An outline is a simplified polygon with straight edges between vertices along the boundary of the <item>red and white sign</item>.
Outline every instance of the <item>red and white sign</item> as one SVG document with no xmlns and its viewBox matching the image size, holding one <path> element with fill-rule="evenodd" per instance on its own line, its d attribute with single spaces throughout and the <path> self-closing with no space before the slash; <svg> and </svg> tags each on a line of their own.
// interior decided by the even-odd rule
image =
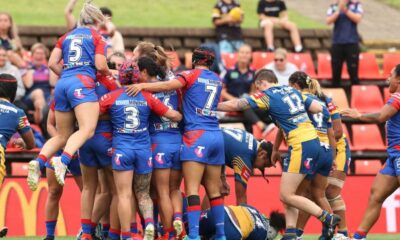
<svg viewBox="0 0 400 240">
<path fill-rule="evenodd" d="M 33 193 L 28 189 L 25 178 L 13 178 L 11 179 L 6 179 L 0 190 L 0 226 L 8 226 L 9 230 L 9 236 L 41 236 L 45 235 L 44 210 L 47 193 L 47 184 L 45 180 L 42 180 L 37 191 Z M 371 186 L 374 179 L 374 176 L 353 176 L 347 178 L 342 195 L 347 205 L 347 217 L 348 227 L 351 232 L 355 231 L 362 218 L 366 208 Z M 248 203 L 260 210 L 267 215 L 270 211 L 275 210 L 283 211 L 283 207 L 279 199 L 279 177 L 269 177 L 269 184 L 261 177 L 258 176 L 250 178 L 248 186 Z M 79 229 L 80 221 L 79 213 L 80 209 L 80 195 L 79 190 L 72 179 L 68 177 L 61 202 L 60 211 L 56 232 L 59 236 L 70 235 L 75 235 Z M 400 233 L 400 190 L 398 190 L 386 200 L 381 211 L 381 216 L 371 231 L 371 233 Z M 316 234 L 320 233 L 321 224 L 317 220 L 311 219 L 306 228 L 306 233 L 312 233 Z M 234 180 L 232 176 L 228 176 L 228 182 L 232 187 L 231 195 L 225 199 L 225 204 L 234 204 L 235 200 L 233 184 Z"/>
</svg>

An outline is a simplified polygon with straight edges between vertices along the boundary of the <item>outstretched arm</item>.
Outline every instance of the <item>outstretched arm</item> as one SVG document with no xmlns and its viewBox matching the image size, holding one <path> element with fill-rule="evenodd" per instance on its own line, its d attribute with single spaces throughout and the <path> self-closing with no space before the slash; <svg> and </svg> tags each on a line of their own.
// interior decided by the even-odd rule
<svg viewBox="0 0 400 240">
<path fill-rule="evenodd" d="M 143 90 L 151 92 L 162 92 L 174 90 L 178 89 L 183 87 L 183 84 L 178 80 L 174 79 L 174 80 L 156 82 L 154 83 L 144 83 L 134 84 L 126 87 L 126 91 L 128 95 L 133 96 L 137 95 L 139 92 Z"/>
<path fill-rule="evenodd" d="M 363 114 L 359 113 L 356 109 L 349 109 L 342 111 L 342 115 L 345 116 L 364 122 L 373 123 L 384 123 L 397 113 L 398 111 L 394 106 L 387 104 L 382 108 L 380 112 L 374 113 L 369 113 Z"/>
<path fill-rule="evenodd" d="M 239 98 L 241 99 L 236 99 L 224 102 L 218 104 L 217 109 L 219 111 L 227 112 L 234 111 L 242 111 L 248 108 L 250 108 L 250 105 L 247 99 L 243 98 Z"/>
<path fill-rule="evenodd" d="M 77 0 L 70 0 L 65 8 L 64 13 L 65 18 L 68 31 L 72 30 L 76 25 L 76 21 L 74 16 L 73 13 L 74 8 L 76 4 Z"/>
</svg>

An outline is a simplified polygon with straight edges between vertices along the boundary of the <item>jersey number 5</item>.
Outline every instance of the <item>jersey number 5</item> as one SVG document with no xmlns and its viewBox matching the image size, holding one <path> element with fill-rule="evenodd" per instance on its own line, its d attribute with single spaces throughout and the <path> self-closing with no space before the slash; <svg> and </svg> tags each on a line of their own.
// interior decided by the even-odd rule
<svg viewBox="0 0 400 240">
<path fill-rule="evenodd" d="M 71 40 L 70 47 L 69 62 L 77 62 L 81 59 L 82 55 L 82 46 L 83 40 L 80 38 L 76 38 Z"/>
</svg>

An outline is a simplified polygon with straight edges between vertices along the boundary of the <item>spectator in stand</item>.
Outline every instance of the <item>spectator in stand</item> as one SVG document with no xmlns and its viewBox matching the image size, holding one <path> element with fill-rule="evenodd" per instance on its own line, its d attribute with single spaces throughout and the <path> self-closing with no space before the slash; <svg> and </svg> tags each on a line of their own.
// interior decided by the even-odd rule
<svg viewBox="0 0 400 240">
<path fill-rule="evenodd" d="M 233 53 L 237 51 L 243 43 L 243 39 L 242 32 L 240 24 L 242 23 L 243 19 L 243 12 L 240 7 L 240 4 L 235 0 L 218 0 L 213 10 L 212 19 L 214 26 L 215 24 L 216 30 L 217 38 L 221 54 L 222 53 Z"/>
<path fill-rule="evenodd" d="M 99 8 L 103 14 L 107 18 L 102 26 L 101 24 L 99 31 L 106 40 L 108 45 L 112 51 L 109 51 L 107 55 L 109 55 L 113 52 L 117 51 L 124 52 L 125 50 L 124 45 L 123 38 L 120 32 L 116 30 L 115 26 L 112 22 L 112 11 L 106 7 Z M 64 11 L 68 32 L 73 29 L 78 25 L 73 15 L 73 11 L 75 7 L 77 0 L 69 0 L 69 1 Z"/>
<path fill-rule="evenodd" d="M 21 76 L 19 69 L 15 66 L 11 64 L 8 58 L 8 50 L 2 46 L 0 46 L 0 74 L 6 73 L 11 75 L 16 78 L 17 82 L 17 90 L 14 104 L 18 106 L 19 106 L 23 105 L 20 100 L 24 97 L 26 91 Z"/>
<path fill-rule="evenodd" d="M 288 81 L 290 76 L 295 72 L 299 70 L 298 69 L 296 65 L 287 61 L 287 52 L 286 50 L 282 48 L 278 48 L 275 52 L 274 57 L 274 61 L 268 64 L 263 68 L 267 69 L 272 70 L 278 79 L 278 83 L 281 85 L 288 85 Z"/>
<path fill-rule="evenodd" d="M 328 10 L 326 20 L 327 24 L 334 24 L 331 54 L 332 76 L 332 83 L 333 87 L 340 87 L 342 67 L 344 62 L 346 62 L 351 82 L 354 85 L 359 84 L 358 73 L 359 59 L 360 49 L 359 45 L 360 39 L 357 29 L 357 25 L 361 22 L 363 11 L 360 1 L 356 0 L 337 0 L 336 3 L 332 4 Z"/>
<path fill-rule="evenodd" d="M 238 55 L 238 61 L 234 68 L 228 69 L 223 77 L 224 85 L 222 90 L 221 95 L 224 101 L 226 101 L 240 98 L 255 92 L 255 89 L 253 80 L 255 75 L 255 71 L 250 67 L 251 63 L 252 53 L 252 49 L 248 44 L 244 44 L 239 48 Z M 255 110 L 251 109 L 248 109 L 243 112 L 245 129 L 252 134 L 252 127 L 254 123 L 263 131 L 266 127 L 265 122 L 269 122 L 269 116 L 262 111 Z"/>
<path fill-rule="evenodd" d="M 0 12 L 0 46 L 7 50 L 8 57 L 12 64 L 20 68 L 24 67 L 25 63 L 19 53 L 20 53 L 22 49 L 22 45 L 20 40 L 18 34 L 17 28 L 13 21 L 12 16 L 9 14 L 4 12 Z"/>
<path fill-rule="evenodd" d="M 273 30 L 274 26 L 278 26 L 289 31 L 294 47 L 294 52 L 302 52 L 303 48 L 300 37 L 299 31 L 296 24 L 290 21 L 288 17 L 287 8 L 284 1 L 280 0 L 260 0 L 258 4 L 257 12 L 259 16 L 260 21 L 260 25 L 264 30 L 264 34 L 267 47 L 267 51 L 272 52 L 275 50 L 274 43 L 274 39 Z"/>
<path fill-rule="evenodd" d="M 47 59 L 49 55 L 49 51 L 47 47 L 41 43 L 37 43 L 32 46 L 31 50 L 32 56 L 32 62 L 29 64 L 27 73 L 23 77 L 23 81 L 27 92 L 24 98 L 24 102 L 29 108 L 34 110 L 33 116 L 35 124 L 40 124 L 43 119 L 44 111 L 46 108 L 50 99 L 51 90 L 55 85 L 58 78 L 49 68 L 47 64 Z"/>
</svg>

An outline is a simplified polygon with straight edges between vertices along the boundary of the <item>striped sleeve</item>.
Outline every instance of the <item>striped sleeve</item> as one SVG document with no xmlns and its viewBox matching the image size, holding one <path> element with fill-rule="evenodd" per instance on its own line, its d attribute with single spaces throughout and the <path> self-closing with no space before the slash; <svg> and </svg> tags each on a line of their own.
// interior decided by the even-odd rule
<svg viewBox="0 0 400 240">
<path fill-rule="evenodd" d="M 267 95 L 263 92 L 259 92 L 249 96 L 244 97 L 246 98 L 246 99 L 249 103 L 252 109 L 261 109 L 268 110 L 270 105 L 270 100 L 268 95 Z"/>
</svg>

